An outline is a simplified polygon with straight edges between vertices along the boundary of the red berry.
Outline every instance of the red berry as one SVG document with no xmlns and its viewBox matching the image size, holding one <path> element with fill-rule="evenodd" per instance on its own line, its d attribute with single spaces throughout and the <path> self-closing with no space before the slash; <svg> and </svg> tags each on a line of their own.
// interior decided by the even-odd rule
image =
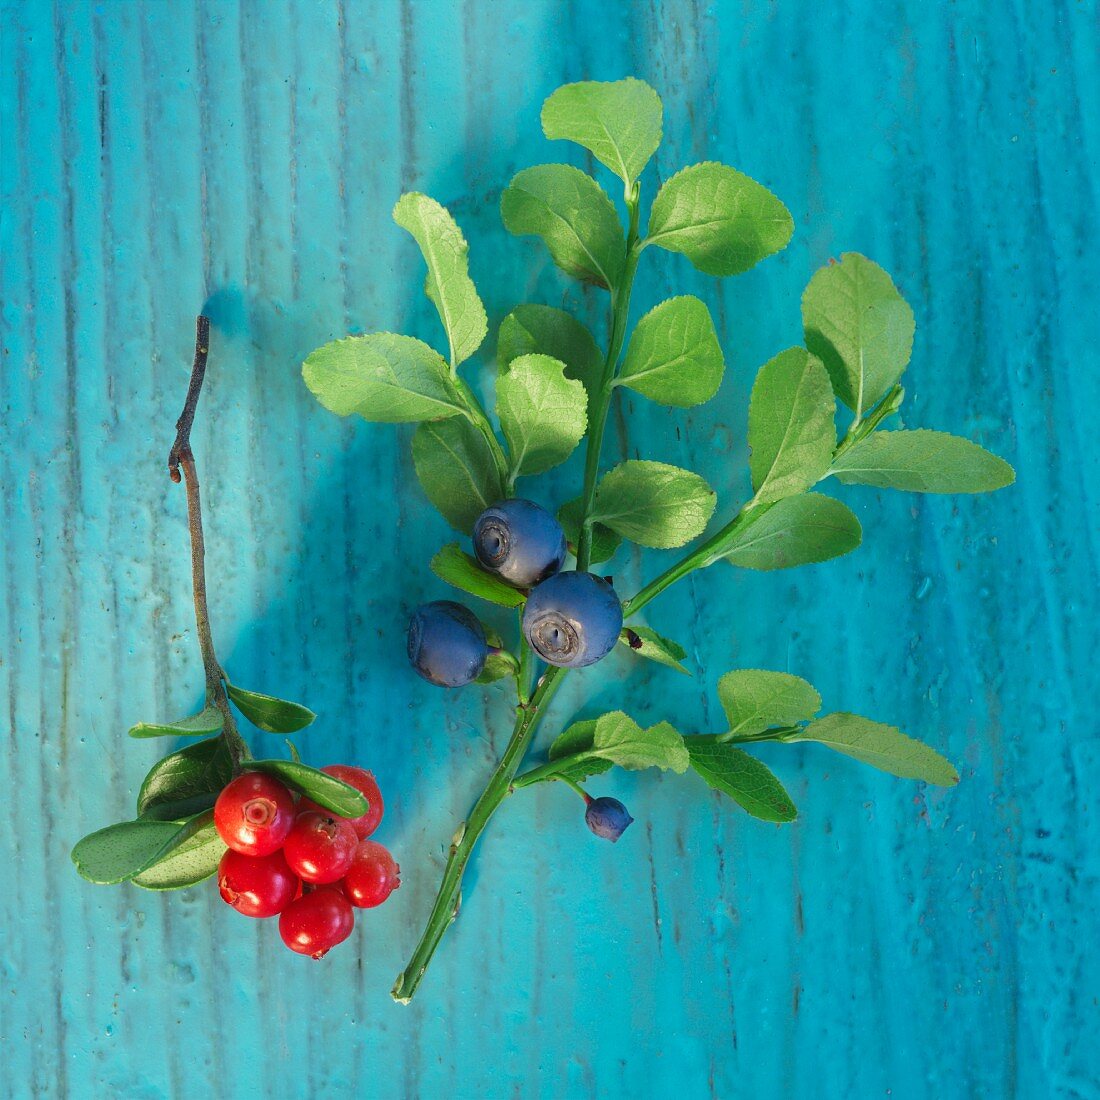
<svg viewBox="0 0 1100 1100">
<path fill-rule="evenodd" d="M 354 914 L 350 903 L 337 888 L 325 887 L 311 892 L 292 902 L 279 917 L 279 931 L 284 943 L 293 951 L 319 960 L 333 947 L 347 939 L 354 927 Z"/>
<path fill-rule="evenodd" d="M 322 767 L 322 771 L 354 787 L 365 796 L 369 804 L 368 812 L 359 817 L 350 819 L 359 839 L 364 839 L 374 832 L 382 819 L 384 811 L 383 800 L 376 780 L 372 773 L 361 768 L 348 765 L 331 765 Z M 303 798 L 299 806 L 299 810 L 315 810 L 321 812 L 328 812 L 322 807 L 308 799 Z"/>
<path fill-rule="evenodd" d="M 308 811 L 299 813 L 285 841 L 283 850 L 291 869 L 305 881 L 314 884 L 326 884 L 338 881 L 350 867 L 355 856 L 358 842 L 354 829 L 349 821 L 324 812 Z"/>
<path fill-rule="evenodd" d="M 399 867 L 388 850 L 376 841 L 365 840 L 360 842 L 353 862 L 346 874 L 343 885 L 344 892 L 353 905 L 362 908 L 374 907 L 383 903 L 400 884 Z"/>
<path fill-rule="evenodd" d="M 219 865 L 218 880 L 219 890 L 224 901 L 245 916 L 260 918 L 271 917 L 283 911 L 294 899 L 300 888 L 299 879 L 291 870 L 282 852 L 278 851 L 266 856 L 250 857 L 229 849 L 223 856 Z"/>
<path fill-rule="evenodd" d="M 218 796 L 214 810 L 216 829 L 227 846 L 243 855 L 264 856 L 276 851 L 281 847 L 294 822 L 296 809 L 292 794 L 282 783 L 260 772 L 246 772 L 229 783 Z"/>
</svg>

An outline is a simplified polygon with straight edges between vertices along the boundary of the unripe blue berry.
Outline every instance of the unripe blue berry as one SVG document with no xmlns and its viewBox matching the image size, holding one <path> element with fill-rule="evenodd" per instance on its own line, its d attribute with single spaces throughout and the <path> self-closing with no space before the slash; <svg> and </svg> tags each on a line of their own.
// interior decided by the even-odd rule
<svg viewBox="0 0 1100 1100">
<path fill-rule="evenodd" d="M 475 615 L 466 607 L 453 601 L 436 601 L 419 606 L 410 619 L 407 636 L 407 653 L 412 666 L 421 677 L 438 686 L 455 687 L 470 683 L 478 677 L 484 668 L 488 650 L 484 629 Z"/>
<path fill-rule="evenodd" d="M 599 837 L 616 842 L 633 820 L 623 803 L 611 797 L 600 797 L 588 801 L 585 817 L 586 823 L 591 831 Z"/>
<path fill-rule="evenodd" d="M 474 526 L 473 543 L 476 556 L 481 565 L 515 587 L 528 588 L 538 584 L 559 571 L 566 557 L 566 542 L 563 530 L 554 516 L 534 502 L 523 499 L 509 499 L 494 504 L 480 515 Z"/>
<path fill-rule="evenodd" d="M 523 615 L 523 634 L 533 650 L 547 663 L 565 668 L 581 668 L 599 661 L 615 646 L 623 624 L 622 606 L 612 586 L 601 578 L 586 572 L 566 571 L 549 578 L 531 591 Z"/>
</svg>

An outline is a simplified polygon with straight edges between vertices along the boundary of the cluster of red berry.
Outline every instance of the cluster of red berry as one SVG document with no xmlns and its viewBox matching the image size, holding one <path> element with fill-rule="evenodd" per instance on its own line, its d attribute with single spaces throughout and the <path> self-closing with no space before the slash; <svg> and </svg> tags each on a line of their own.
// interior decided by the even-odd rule
<svg viewBox="0 0 1100 1100">
<path fill-rule="evenodd" d="M 245 916 L 264 918 L 278 915 L 281 939 L 291 950 L 318 959 L 350 935 L 354 925 L 354 907 L 369 908 L 382 904 L 399 885 L 399 867 L 386 847 L 369 838 L 383 817 L 383 801 L 373 774 L 353 766 L 331 765 L 321 770 L 358 789 L 369 802 L 368 812 L 356 819 L 338 817 L 305 797 L 296 802 L 291 790 L 274 778 L 260 772 L 246 772 L 230 782 L 220 793 L 213 808 L 217 831 L 229 849 L 219 863 L 218 882 L 222 899 Z"/>
</svg>

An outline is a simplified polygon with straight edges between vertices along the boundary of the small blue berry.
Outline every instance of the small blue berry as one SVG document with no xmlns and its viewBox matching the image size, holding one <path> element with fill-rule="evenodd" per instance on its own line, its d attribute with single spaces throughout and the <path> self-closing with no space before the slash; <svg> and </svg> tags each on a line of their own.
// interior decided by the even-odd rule
<svg viewBox="0 0 1100 1100">
<path fill-rule="evenodd" d="M 484 511 L 475 523 L 473 534 L 474 551 L 481 565 L 515 587 L 530 588 L 560 571 L 566 556 L 566 541 L 562 527 L 550 513 L 534 502 L 523 499 L 509 499 L 496 503 Z"/>
<path fill-rule="evenodd" d="M 615 843 L 634 820 L 621 802 L 611 797 L 601 797 L 589 800 L 585 816 L 586 823 L 591 831 L 600 837 Z"/>
<path fill-rule="evenodd" d="M 412 666 L 421 677 L 438 686 L 455 687 L 470 683 L 478 677 L 484 668 L 488 650 L 484 629 L 475 615 L 467 607 L 452 601 L 436 601 L 419 606 L 410 619 L 407 636 L 407 653 Z"/>
<path fill-rule="evenodd" d="M 537 654 L 547 663 L 561 667 L 581 668 L 601 660 L 616 645 L 623 623 L 622 605 L 612 586 L 601 578 L 587 572 L 568 571 L 559 573 L 533 588 L 525 605 L 522 624 L 525 638 Z"/>
</svg>

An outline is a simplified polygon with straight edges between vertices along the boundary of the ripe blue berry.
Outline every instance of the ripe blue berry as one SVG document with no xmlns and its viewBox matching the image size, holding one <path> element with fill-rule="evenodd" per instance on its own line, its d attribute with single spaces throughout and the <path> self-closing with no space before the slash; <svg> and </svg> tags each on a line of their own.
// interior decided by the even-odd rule
<svg viewBox="0 0 1100 1100">
<path fill-rule="evenodd" d="M 567 571 L 559 573 L 538 585 L 530 594 L 523 613 L 523 633 L 530 646 L 547 663 L 561 667 L 580 668 L 593 664 L 603 658 L 616 644 L 623 622 L 622 606 L 612 586 L 601 578 L 587 572 Z"/>
<path fill-rule="evenodd" d="M 531 588 L 561 570 L 566 556 L 566 541 L 562 528 L 556 519 L 541 506 L 525 499 L 509 499 L 493 505 L 481 514 L 474 525 L 473 542 L 475 553 L 481 565 L 515 587 Z"/>
<path fill-rule="evenodd" d="M 597 836 L 616 842 L 633 820 L 626 808 L 619 800 L 609 797 L 602 797 L 589 800 L 585 816 L 586 823 L 591 831 Z"/>
<path fill-rule="evenodd" d="M 419 606 L 410 619 L 407 637 L 407 652 L 409 660 L 418 674 L 437 686 L 454 687 L 470 683 L 482 672 L 488 652 L 484 629 L 474 614 L 463 605 L 450 601 L 436 601 Z"/>
</svg>

